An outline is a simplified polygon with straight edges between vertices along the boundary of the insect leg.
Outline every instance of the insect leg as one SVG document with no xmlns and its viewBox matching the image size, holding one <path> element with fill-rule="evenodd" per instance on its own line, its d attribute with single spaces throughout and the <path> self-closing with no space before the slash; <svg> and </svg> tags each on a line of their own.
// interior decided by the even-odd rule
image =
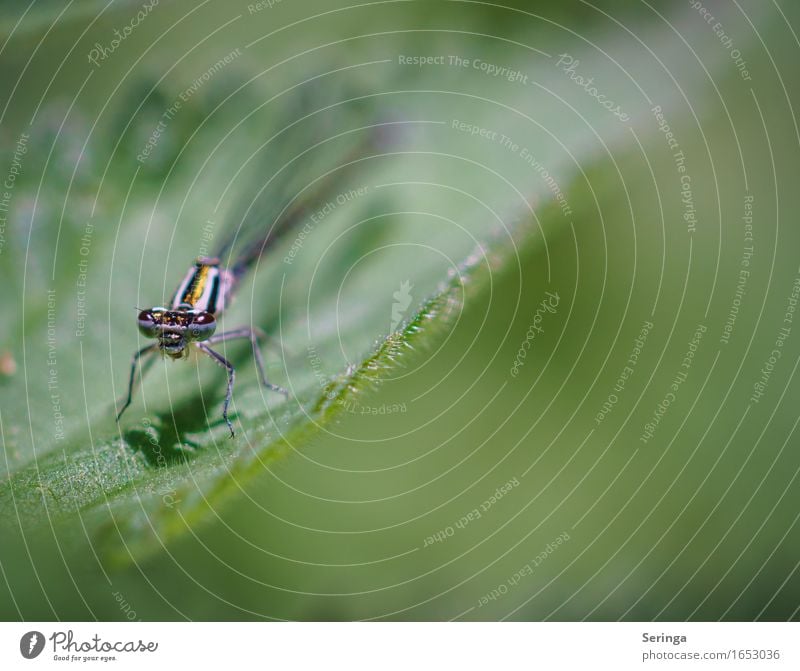
<svg viewBox="0 0 800 671">
<path fill-rule="evenodd" d="M 141 372 L 140 377 L 136 375 L 137 369 L 137 365 L 141 357 L 147 354 L 154 352 L 158 346 L 157 344 L 152 344 L 143 348 L 134 354 L 131 363 L 131 368 L 128 389 L 127 398 L 121 409 L 116 416 L 117 423 L 126 409 L 131 405 L 133 395 L 137 380 L 141 380 L 149 367 L 154 360 L 153 358 L 147 359 L 141 368 Z"/>
<path fill-rule="evenodd" d="M 270 383 L 266 377 L 264 361 L 259 346 L 259 340 L 266 340 L 267 336 L 262 330 L 256 327 L 242 327 L 210 337 L 206 342 L 210 344 L 234 339 L 245 338 L 250 339 L 254 357 L 258 370 L 261 383 L 270 390 L 283 394 L 288 399 L 288 391 L 277 385 Z"/>
<path fill-rule="evenodd" d="M 196 344 L 198 348 L 227 370 L 228 374 L 228 378 L 226 396 L 223 406 L 223 418 L 227 425 L 233 438 L 235 435 L 232 425 L 228 417 L 228 408 L 232 398 L 232 394 L 235 377 L 235 367 L 221 355 L 203 343 L 199 342 Z"/>
</svg>

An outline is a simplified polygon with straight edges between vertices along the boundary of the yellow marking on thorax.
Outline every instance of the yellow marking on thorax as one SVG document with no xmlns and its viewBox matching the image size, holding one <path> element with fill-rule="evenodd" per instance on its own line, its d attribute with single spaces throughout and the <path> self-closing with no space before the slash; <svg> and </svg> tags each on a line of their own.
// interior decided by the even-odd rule
<svg viewBox="0 0 800 671">
<path fill-rule="evenodd" d="M 209 277 L 210 270 L 213 266 L 204 265 L 198 268 L 198 271 L 194 285 L 189 288 L 189 292 L 185 297 L 185 302 L 194 307 L 198 301 L 202 296 Z"/>
</svg>

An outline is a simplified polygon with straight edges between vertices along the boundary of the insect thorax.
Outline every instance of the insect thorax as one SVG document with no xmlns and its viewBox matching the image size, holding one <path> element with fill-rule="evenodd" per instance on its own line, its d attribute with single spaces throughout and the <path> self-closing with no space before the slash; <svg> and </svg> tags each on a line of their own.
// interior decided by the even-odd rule
<svg viewBox="0 0 800 671">
<path fill-rule="evenodd" d="M 220 267 L 220 259 L 208 257 L 200 257 L 189 271 L 175 293 L 171 305 L 172 310 L 186 310 L 203 311 L 213 314 L 218 314 L 223 311 L 229 298 L 233 283 L 233 275 L 229 270 Z"/>
</svg>

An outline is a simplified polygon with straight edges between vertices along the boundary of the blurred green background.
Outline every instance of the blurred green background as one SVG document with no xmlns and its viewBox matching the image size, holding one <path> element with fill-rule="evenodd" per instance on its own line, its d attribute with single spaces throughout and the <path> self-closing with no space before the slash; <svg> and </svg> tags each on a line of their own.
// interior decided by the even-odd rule
<svg viewBox="0 0 800 671">
<path fill-rule="evenodd" d="M 333 619 L 494 620 L 787 620 L 800 614 L 798 386 L 800 268 L 797 176 L 800 165 L 798 5 L 791 2 L 385 2 L 358 4 L 266 0 L 260 3 L 1 3 L 0 14 L 0 276 L 4 289 L 0 309 L 0 617 L 9 620 Z M 307 237 L 287 239 L 250 274 L 225 321 L 267 328 L 275 342 L 265 348 L 270 378 L 293 391 L 289 402 L 260 390 L 246 346 L 229 350 L 239 369 L 235 394 L 237 437 L 231 442 L 219 416 L 225 377 L 210 361 L 155 366 L 119 427 L 112 420 L 134 350 L 142 346 L 133 309 L 166 302 L 192 260 L 238 224 L 267 221 L 348 157 L 375 125 L 393 129 L 387 145 L 356 160 L 345 187 L 310 209 Z"/>
</svg>

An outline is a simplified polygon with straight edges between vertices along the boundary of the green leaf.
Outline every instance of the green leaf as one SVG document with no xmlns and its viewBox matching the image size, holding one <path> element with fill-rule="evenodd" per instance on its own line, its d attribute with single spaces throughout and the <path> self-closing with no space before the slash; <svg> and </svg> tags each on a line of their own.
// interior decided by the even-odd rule
<svg viewBox="0 0 800 671">
<path fill-rule="evenodd" d="M 216 129 L 205 135 L 204 108 L 210 116 L 226 96 L 216 90 L 211 101 L 181 108 L 181 117 L 168 127 L 183 140 L 153 147 L 167 158 L 140 161 L 133 175 L 122 158 L 112 164 L 108 189 L 93 211 L 65 208 L 59 231 L 62 247 L 72 252 L 46 258 L 51 239 L 33 228 L 30 245 L 43 253 L 27 254 L 43 267 L 33 275 L 24 262 L 9 267 L 8 281 L 34 281 L 48 300 L 24 320 L 25 329 L 41 327 L 44 338 L 25 347 L 21 359 L 47 359 L 49 375 L 23 399 L 7 392 L 2 411 L 7 454 L 20 455 L 6 463 L 11 475 L 0 485 L 2 519 L 29 528 L 78 518 L 108 557 L 124 561 L 141 557 L 214 515 L 215 508 L 275 461 L 309 443 L 353 403 L 401 365 L 408 350 L 433 346 L 463 308 L 465 296 L 483 289 L 491 265 L 496 270 L 518 245 L 542 244 L 541 227 L 519 223 L 487 235 L 481 215 L 472 215 L 474 234 L 459 239 L 445 230 L 448 221 L 436 212 L 404 213 L 385 194 L 397 178 L 397 152 L 409 152 L 413 166 L 414 120 L 377 121 L 398 136 L 390 145 L 364 148 L 363 138 L 374 133 L 375 119 L 388 119 L 362 101 L 326 103 L 325 94 L 343 95 L 338 82 L 323 92 L 277 94 L 284 111 L 267 126 L 251 118 L 221 137 Z M 235 231 L 239 237 L 233 249 L 245 247 L 288 207 L 322 188 L 322 198 L 312 203 L 295 230 L 259 263 L 265 268 L 247 276 L 235 306 L 222 325 L 259 324 L 270 332 L 268 375 L 292 390 L 289 402 L 258 385 L 248 347 L 221 347 L 238 368 L 232 411 L 238 435 L 231 441 L 219 411 L 225 384 L 222 372 L 205 358 L 153 367 L 116 433 L 110 394 L 120 395 L 127 381 L 129 352 L 137 348 L 133 306 L 163 303 L 191 260 Z M 66 168 L 68 158 L 56 152 L 53 162 L 64 161 L 64 173 L 47 181 L 41 207 L 51 207 L 67 183 L 74 199 L 86 202 L 100 167 L 89 144 L 74 179 Z M 33 461 L 13 441 L 25 441 L 22 406 L 48 420 L 31 433 Z M 33 163 L 56 138 L 35 127 L 26 170 L 33 172 L 49 166 Z M 124 159 L 135 155 L 145 136 L 135 124 L 119 130 Z M 352 163 L 348 180 L 336 187 L 318 187 L 343 163 Z M 40 123 L 52 125 L 62 108 L 45 108 Z M 438 245 L 434 254 L 419 254 L 421 239 Z M 80 155 L 81 148 L 66 141 L 59 151 Z M 105 361 L 109 355 L 115 362 L 109 386 Z M 142 123 L 152 129 L 155 117 L 145 111 Z M 68 138 L 86 131 L 73 122 Z M 105 311 L 111 315 L 108 330 L 100 328 Z M 461 207 L 471 206 L 474 199 L 462 193 Z M 370 169 L 370 181 L 363 181 L 362 162 Z M 20 183 L 16 197 L 24 198 L 26 183 Z M 392 159 L 394 173 L 379 169 Z M 163 108 L 168 92 L 154 97 Z M 199 242 L 197 222 L 205 219 Z M 262 145 L 251 141 L 260 130 Z M 83 413 L 92 423 L 81 427 Z M 326 138 L 331 126 L 340 131 Z"/>
<path fill-rule="evenodd" d="M 342 414 L 344 408 L 372 390 L 402 365 L 408 351 L 437 344 L 459 314 L 469 296 L 484 290 L 489 277 L 538 238 L 529 232 L 522 237 L 522 247 L 498 240 L 487 250 L 477 250 L 396 331 L 381 339 L 359 363 L 333 376 L 322 386 L 309 377 L 303 381 L 295 402 L 272 402 L 266 415 L 256 409 L 260 401 L 252 383 L 249 390 L 238 389 L 239 436 L 230 441 L 224 423 L 197 413 L 203 402 L 201 395 L 189 395 L 165 411 L 124 431 L 122 436 L 84 446 L 78 440 L 15 472 L 0 488 L 0 506 L 5 520 L 16 520 L 26 526 L 38 519 L 57 525 L 62 518 L 80 514 L 85 528 L 96 528 L 97 539 L 110 555 L 122 561 L 139 558 L 158 548 L 152 537 L 163 543 L 214 515 L 214 509 L 272 463 L 308 443 Z M 118 547 L 119 535 L 126 539 L 124 552 Z M 298 357 L 288 358 L 285 364 L 292 365 Z"/>
</svg>

